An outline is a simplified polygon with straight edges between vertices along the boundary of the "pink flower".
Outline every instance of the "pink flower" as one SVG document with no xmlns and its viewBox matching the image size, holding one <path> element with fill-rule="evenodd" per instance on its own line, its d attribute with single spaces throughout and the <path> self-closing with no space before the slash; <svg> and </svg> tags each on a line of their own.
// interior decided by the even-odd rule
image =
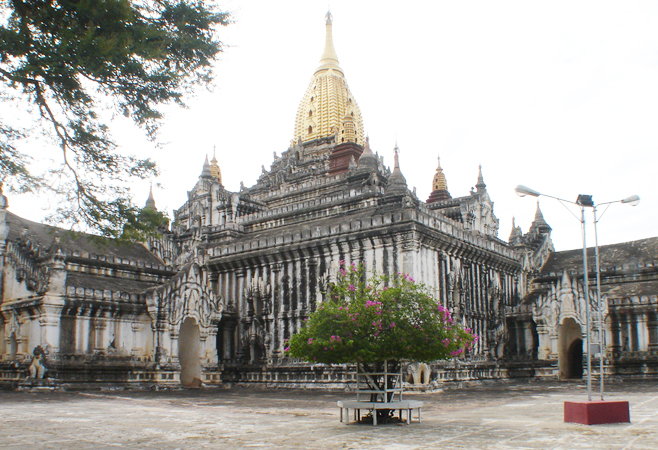
<svg viewBox="0 0 658 450">
<path fill-rule="evenodd" d="M 290 347 L 286 347 L 284 350 L 284 352 L 289 352 L 290 351 Z"/>
<path fill-rule="evenodd" d="M 349 288 L 350 291 L 354 291 L 356 290 L 354 285 L 350 285 Z"/>
<path fill-rule="evenodd" d="M 394 322 L 393 321 L 390 325 L 390 328 L 395 328 L 395 326 L 396 326 Z"/>
<path fill-rule="evenodd" d="M 308 345 L 311 345 L 313 342 L 313 338 L 309 338 L 308 341 Z"/>
</svg>

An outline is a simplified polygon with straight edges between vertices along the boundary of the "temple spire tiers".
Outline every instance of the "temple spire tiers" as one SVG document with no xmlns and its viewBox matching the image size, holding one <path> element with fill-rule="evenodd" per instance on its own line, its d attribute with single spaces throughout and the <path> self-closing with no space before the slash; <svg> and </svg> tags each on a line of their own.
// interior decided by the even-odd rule
<svg viewBox="0 0 658 450">
<path fill-rule="evenodd" d="M 515 222 L 515 218 L 513 216 L 512 223 L 512 228 L 508 241 L 510 245 L 517 245 L 522 243 L 522 240 L 523 234 L 520 226 L 517 226 Z"/>
<path fill-rule="evenodd" d="M 390 175 L 390 171 L 385 170 L 381 161 L 371 150 L 370 145 L 369 137 L 366 137 L 363 151 L 357 161 L 355 161 L 349 170 L 348 175 L 350 184 L 357 186 L 369 186 L 375 190 L 380 190 L 387 184 L 386 177 Z"/>
<path fill-rule="evenodd" d="M 529 231 L 535 233 L 541 234 L 546 233 L 550 233 L 552 229 L 545 220 L 541 211 L 540 206 L 538 200 L 536 210 L 535 217 Z"/>
<path fill-rule="evenodd" d="M 332 33 L 332 14 L 327 13 L 325 25 L 325 45 L 318 68 L 316 69 L 298 110 L 295 125 L 295 133 L 291 146 L 300 140 L 304 143 L 328 137 L 334 136 L 336 144 L 351 142 L 363 146 L 364 138 L 364 129 L 360 110 L 348 86 L 334 49 Z"/>
<path fill-rule="evenodd" d="M 153 211 L 157 211 L 157 210 L 153 194 L 152 184 L 151 182 L 149 194 L 145 204 L 144 209 L 153 210 Z"/>
<path fill-rule="evenodd" d="M 411 197 L 408 189 L 406 180 L 400 169 L 399 158 L 399 149 L 396 143 L 394 150 L 394 168 L 388 180 L 388 184 L 385 190 L 385 198 L 390 199 L 406 196 Z"/>
<path fill-rule="evenodd" d="M 212 172 L 211 171 L 210 164 L 208 160 L 208 156 L 206 155 L 205 161 L 203 165 L 202 174 L 201 172 L 200 178 L 213 178 Z"/>
<path fill-rule="evenodd" d="M 499 221 L 493 211 L 494 204 L 488 193 L 483 179 L 481 166 L 480 166 L 475 187 L 471 189 L 469 195 L 430 202 L 433 195 L 437 198 L 434 190 L 428 200 L 427 204 L 430 209 L 436 211 L 440 211 L 446 216 L 463 224 L 464 228 L 480 235 L 498 237 Z M 439 176 L 436 186 L 441 187 L 441 177 Z M 437 175 L 443 174 L 437 168 Z M 447 192 L 447 182 L 446 184 L 446 194 Z"/>
<path fill-rule="evenodd" d="M 330 69 L 343 73 L 342 69 L 340 68 L 338 58 L 333 44 L 332 27 L 333 18 L 329 10 L 325 16 L 325 45 L 323 53 L 321 57 L 320 64 L 316 70 L 316 74 L 321 71 Z"/>
<path fill-rule="evenodd" d="M 475 186 L 476 187 L 476 191 L 478 194 L 486 191 L 486 185 L 484 182 L 482 174 L 482 167 L 483 166 L 479 165 L 479 170 L 477 182 Z"/>
<path fill-rule="evenodd" d="M 365 147 L 362 153 L 358 159 L 358 169 L 368 169 L 377 170 L 379 165 L 377 157 L 373 154 L 370 148 L 370 144 L 369 137 L 366 137 Z"/>
<path fill-rule="evenodd" d="M 440 157 L 438 157 L 438 165 L 434 176 L 432 185 L 433 189 L 427 201 L 427 204 L 441 201 L 450 200 L 452 197 L 448 190 L 446 178 L 441 167 L 440 161 Z"/>
<path fill-rule="evenodd" d="M 217 148 L 213 147 L 213 157 L 211 161 L 210 162 L 210 171 L 212 176 L 219 181 L 220 184 L 222 184 L 222 179 L 221 170 L 219 166 L 218 167 L 218 162 L 216 158 L 216 149 Z"/>
</svg>

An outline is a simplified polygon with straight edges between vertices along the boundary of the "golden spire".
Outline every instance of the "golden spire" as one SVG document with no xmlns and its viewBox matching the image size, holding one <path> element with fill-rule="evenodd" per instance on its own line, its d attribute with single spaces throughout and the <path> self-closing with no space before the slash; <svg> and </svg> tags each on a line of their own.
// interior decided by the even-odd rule
<svg viewBox="0 0 658 450">
<path fill-rule="evenodd" d="M 440 157 L 437 157 L 438 161 L 438 165 L 433 180 L 433 191 L 439 191 L 443 190 L 447 191 L 447 181 L 440 164 Z"/>
<path fill-rule="evenodd" d="M 433 189 L 427 201 L 428 204 L 432 203 L 437 202 L 448 200 L 452 198 L 448 191 L 446 178 L 443 172 L 443 170 L 440 164 L 440 157 L 438 157 L 438 163 L 435 176 L 434 176 L 432 185 Z"/>
<path fill-rule="evenodd" d="M 213 157 L 210 163 L 210 172 L 212 176 L 218 180 L 221 185 L 222 181 L 221 170 L 217 163 L 218 162 L 215 155 L 216 155 L 216 148 L 214 145 L 213 150 Z"/>
<path fill-rule="evenodd" d="M 326 25 L 325 45 L 319 65 L 314 74 L 298 109 L 295 125 L 295 135 L 293 141 L 293 145 L 301 138 L 302 142 L 337 135 L 336 143 L 349 142 L 355 142 L 363 146 L 364 140 L 363 124 L 360 110 L 350 91 L 337 58 L 333 43 L 332 30 L 332 15 L 328 12 L 326 16 Z"/>
<path fill-rule="evenodd" d="M 316 69 L 316 73 L 324 70 L 331 69 L 338 71 L 343 75 L 343 71 L 340 67 L 333 43 L 332 28 L 332 15 L 328 11 L 325 17 L 326 21 L 325 46 L 320 62 L 320 66 Z"/>
</svg>

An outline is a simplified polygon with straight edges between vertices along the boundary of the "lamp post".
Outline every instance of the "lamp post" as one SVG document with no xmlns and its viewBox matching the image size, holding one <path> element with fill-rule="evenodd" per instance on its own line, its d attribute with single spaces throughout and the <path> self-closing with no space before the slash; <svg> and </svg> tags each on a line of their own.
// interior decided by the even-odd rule
<svg viewBox="0 0 658 450">
<path fill-rule="evenodd" d="M 604 362 L 605 336 L 603 312 L 603 306 L 601 290 L 600 261 L 598 241 L 598 234 L 597 230 L 599 222 L 611 204 L 617 203 L 628 204 L 632 206 L 638 205 L 641 197 L 634 195 L 624 199 L 602 203 L 593 207 L 593 219 L 595 239 L 595 253 L 596 275 L 597 301 L 598 313 L 599 343 L 600 347 L 599 354 L 600 386 L 600 393 L 601 401 L 604 401 Z M 597 207 L 607 205 L 599 217 L 597 219 Z"/>
<path fill-rule="evenodd" d="M 515 192 L 522 197 L 529 195 L 535 197 L 543 196 L 556 199 L 562 203 L 568 203 L 576 205 L 580 208 L 581 213 L 580 218 L 576 217 L 581 223 L 583 250 L 584 291 L 585 308 L 586 334 L 587 343 L 588 347 L 587 352 L 587 374 L 586 376 L 588 401 L 591 401 L 591 353 L 589 348 L 591 341 L 590 318 L 589 291 L 588 264 L 586 250 L 586 234 L 585 207 L 594 207 L 591 195 L 579 195 L 576 202 L 570 201 L 549 195 L 540 193 L 523 185 L 519 185 L 515 188 Z"/>
<path fill-rule="evenodd" d="M 576 217 L 580 222 L 582 230 L 583 254 L 584 289 L 585 311 L 587 347 L 587 387 L 588 401 L 592 401 L 591 384 L 591 334 L 589 288 L 589 276 L 587 252 L 586 235 L 585 206 L 593 209 L 595 240 L 596 275 L 597 291 L 597 309 L 599 313 L 598 324 L 599 339 L 600 387 L 601 402 L 604 398 L 603 354 L 605 333 L 604 334 L 601 296 L 600 277 L 600 265 L 598 243 L 597 224 L 609 206 L 614 203 L 622 203 L 634 206 L 638 204 L 640 199 L 636 194 L 621 200 L 602 203 L 598 206 L 608 205 L 601 215 L 597 219 L 597 207 L 594 203 L 591 195 L 579 195 L 575 203 L 570 201 L 549 195 L 541 193 L 522 185 L 518 185 L 515 189 L 515 192 L 522 197 L 529 195 L 535 197 L 543 196 L 556 199 L 562 203 L 568 203 L 576 205 L 580 208 L 581 213 L 580 218 Z"/>
</svg>

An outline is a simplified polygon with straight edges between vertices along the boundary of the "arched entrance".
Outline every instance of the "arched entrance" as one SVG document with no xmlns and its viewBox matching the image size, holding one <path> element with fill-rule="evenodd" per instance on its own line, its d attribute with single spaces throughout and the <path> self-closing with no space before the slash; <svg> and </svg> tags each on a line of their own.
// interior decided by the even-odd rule
<svg viewBox="0 0 658 450">
<path fill-rule="evenodd" d="M 182 322 L 178 342 L 178 355 L 181 368 L 181 373 L 180 377 L 182 385 L 188 387 L 199 387 L 201 382 L 201 364 L 200 360 L 201 352 L 201 343 L 200 339 L 199 326 L 194 318 L 188 317 Z"/>
<path fill-rule="evenodd" d="M 575 339 L 567 349 L 568 371 L 567 378 L 572 379 L 582 379 L 583 373 L 583 343 L 582 339 Z"/>
<path fill-rule="evenodd" d="M 559 327 L 558 334 L 558 355 L 559 379 L 577 379 L 582 378 L 583 372 L 582 361 L 583 363 L 583 344 L 581 326 L 572 318 L 566 318 Z"/>
</svg>

